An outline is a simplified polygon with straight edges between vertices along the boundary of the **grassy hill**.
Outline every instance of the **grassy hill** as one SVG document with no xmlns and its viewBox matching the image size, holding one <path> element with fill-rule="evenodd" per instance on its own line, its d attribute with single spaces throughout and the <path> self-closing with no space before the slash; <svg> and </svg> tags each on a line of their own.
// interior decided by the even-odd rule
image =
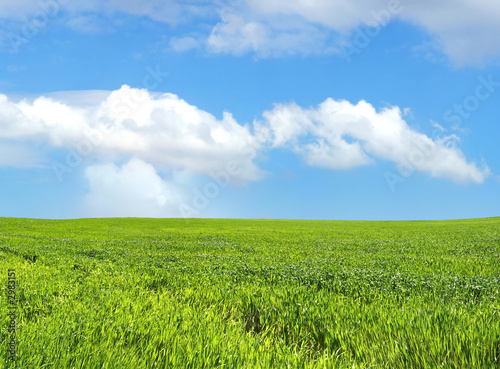
<svg viewBox="0 0 500 369">
<path fill-rule="evenodd" d="M 213 368 L 491 368 L 500 367 L 500 218 L 447 221 L 391 222 L 185 219 L 110 219 L 44 220 L 0 218 L 1 309 L 2 313 L 0 368 Z M 16 361 L 9 361 L 9 326 L 8 269 L 15 270 L 15 306 Z"/>
</svg>

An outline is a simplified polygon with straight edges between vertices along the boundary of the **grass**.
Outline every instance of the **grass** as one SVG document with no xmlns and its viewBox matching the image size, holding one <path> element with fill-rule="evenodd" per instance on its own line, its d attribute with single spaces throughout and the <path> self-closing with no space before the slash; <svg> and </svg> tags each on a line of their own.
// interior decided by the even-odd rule
<svg viewBox="0 0 500 369">
<path fill-rule="evenodd" d="M 173 219 L 117 219 L 41 220 L 0 218 L 1 309 L 2 313 L 0 368 L 411 368 L 500 368 L 500 218 L 449 221 L 393 222 Z M 17 318 L 16 323 L 17 359 L 9 362 L 8 343 L 7 271 L 10 267 L 16 271 Z"/>
</svg>

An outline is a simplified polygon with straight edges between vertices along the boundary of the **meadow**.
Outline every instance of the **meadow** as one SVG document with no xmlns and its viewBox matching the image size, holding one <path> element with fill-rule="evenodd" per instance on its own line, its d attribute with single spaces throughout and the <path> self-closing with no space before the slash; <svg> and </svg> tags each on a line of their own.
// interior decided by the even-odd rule
<svg viewBox="0 0 500 369">
<path fill-rule="evenodd" d="M 500 218 L 441 221 L 395 222 L 182 219 L 111 219 L 45 220 L 0 218 L 1 311 L 0 368 L 410 368 L 500 368 Z M 15 269 L 16 322 L 16 360 L 9 361 L 8 269 Z"/>
</svg>

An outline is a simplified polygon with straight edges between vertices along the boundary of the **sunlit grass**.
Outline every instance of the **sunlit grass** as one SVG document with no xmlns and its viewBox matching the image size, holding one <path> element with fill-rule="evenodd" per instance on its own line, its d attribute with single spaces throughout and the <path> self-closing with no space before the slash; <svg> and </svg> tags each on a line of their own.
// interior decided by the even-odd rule
<svg viewBox="0 0 500 369">
<path fill-rule="evenodd" d="M 11 368 L 355 368 L 500 368 L 500 218 L 431 222 L 367 222 L 243 220 L 123 219 L 97 219 L 57 221 L 0 218 L 0 261 L 2 268 L 2 317 L 0 366 Z M 17 328 L 17 361 L 8 361 L 7 271 L 10 267 L 16 270 L 18 307 Z"/>
</svg>

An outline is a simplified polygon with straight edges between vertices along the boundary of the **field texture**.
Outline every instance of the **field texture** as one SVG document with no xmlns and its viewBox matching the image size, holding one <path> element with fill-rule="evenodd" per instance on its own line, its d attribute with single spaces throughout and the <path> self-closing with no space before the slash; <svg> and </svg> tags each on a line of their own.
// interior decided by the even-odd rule
<svg viewBox="0 0 500 369">
<path fill-rule="evenodd" d="M 136 219 L 103 219 L 56 221 L 0 218 L 1 309 L 2 313 L 0 367 L 7 368 L 417 368 L 500 368 L 500 218 L 430 222 L 352 222 L 328 221 Z M 15 270 L 16 320 L 16 362 L 9 361 L 9 304 L 8 269 Z"/>
</svg>

